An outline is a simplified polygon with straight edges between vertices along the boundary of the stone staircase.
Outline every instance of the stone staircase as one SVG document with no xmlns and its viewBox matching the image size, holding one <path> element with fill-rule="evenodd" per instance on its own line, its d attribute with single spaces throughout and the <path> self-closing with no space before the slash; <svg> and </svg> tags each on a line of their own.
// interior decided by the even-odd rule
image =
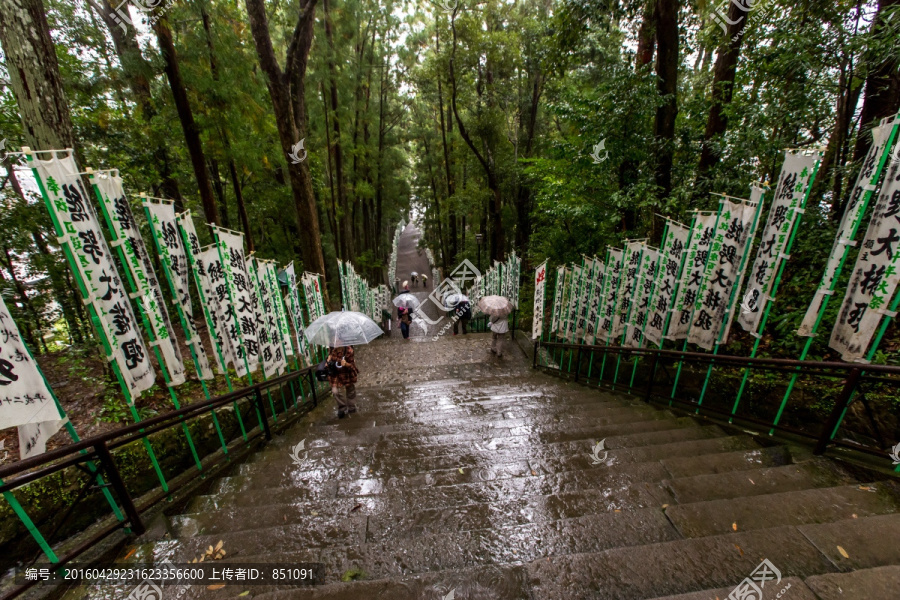
<svg viewBox="0 0 900 600">
<path fill-rule="evenodd" d="M 189 561 L 221 540 L 228 563 L 323 563 L 326 582 L 316 587 L 267 587 L 230 584 L 217 590 L 195 585 L 182 598 L 335 599 L 483 599 L 724 600 L 766 558 L 781 572 L 782 581 L 766 581 L 763 598 L 797 600 L 897 600 L 900 596 L 900 488 L 897 481 L 744 433 L 678 415 L 629 397 L 586 388 L 532 371 L 517 348 L 501 361 L 489 358 L 486 335 L 447 337 L 432 344 L 404 344 L 385 340 L 360 349 L 359 413 L 337 421 L 331 399 L 218 482 L 127 550 L 129 562 Z M 85 588 L 69 597 L 123 598 L 129 591 L 107 587 Z M 305 440 L 309 461 L 303 468 L 294 465 L 290 448 Z M 591 452 L 602 439 L 606 450 Z"/>
</svg>

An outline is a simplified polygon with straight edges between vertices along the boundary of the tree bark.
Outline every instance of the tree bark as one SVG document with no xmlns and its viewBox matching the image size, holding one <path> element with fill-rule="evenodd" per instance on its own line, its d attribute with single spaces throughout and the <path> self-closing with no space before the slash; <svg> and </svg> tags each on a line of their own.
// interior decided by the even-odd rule
<svg viewBox="0 0 900 600">
<path fill-rule="evenodd" d="M 645 0 L 642 15 L 642 19 L 638 34 L 638 44 L 636 54 L 636 70 L 640 71 L 652 62 L 654 54 L 656 41 L 655 32 L 655 24 L 656 0 Z"/>
<path fill-rule="evenodd" d="M 709 190 L 705 189 L 707 184 L 709 171 L 718 163 L 720 156 L 715 147 L 715 143 L 727 130 L 728 120 L 724 110 L 732 101 L 736 69 L 742 42 L 742 34 L 748 20 L 745 11 L 736 3 L 730 3 L 728 15 L 728 28 L 725 39 L 719 47 L 714 69 L 714 75 L 712 87 L 712 99 L 702 145 L 697 171 L 694 194 L 695 203 L 703 197 Z"/>
<path fill-rule="evenodd" d="M 675 126 L 678 112 L 677 95 L 677 80 L 679 60 L 679 43 L 678 18 L 679 2 L 675 0 L 657 0 L 656 18 L 657 62 L 656 60 L 657 90 L 663 100 L 656 113 L 654 131 L 658 149 L 658 157 L 655 175 L 655 182 L 659 192 L 659 198 L 664 199 L 670 196 L 672 188 L 672 172 L 674 148 Z"/>
<path fill-rule="evenodd" d="M 165 65 L 164 71 L 167 77 L 184 135 L 194 173 L 196 178 L 205 219 L 210 223 L 219 224 L 219 218 L 198 128 L 194 120 L 186 90 L 180 72 L 177 55 L 167 17 L 163 14 L 154 22 L 153 27 Z"/>
<path fill-rule="evenodd" d="M 261 68 L 265 72 L 283 152 L 287 155 L 291 153 L 293 145 L 306 136 L 308 129 L 305 100 L 305 77 L 309 53 L 312 42 L 316 0 L 302 0 L 296 25 L 289 43 L 284 72 L 278 64 L 269 33 L 269 27 L 263 0 L 244 0 Z M 303 160 L 298 163 L 289 160 L 288 171 L 300 230 L 305 233 L 300 237 L 304 269 L 326 275 L 323 256 L 318 214 L 307 161 Z"/>
</svg>

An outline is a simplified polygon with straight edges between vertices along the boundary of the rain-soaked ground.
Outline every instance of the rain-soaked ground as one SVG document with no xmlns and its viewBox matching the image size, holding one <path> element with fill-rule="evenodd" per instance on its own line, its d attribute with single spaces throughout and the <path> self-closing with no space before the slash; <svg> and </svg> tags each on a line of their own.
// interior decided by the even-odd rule
<svg viewBox="0 0 900 600">
<path fill-rule="evenodd" d="M 241 581 L 163 588 L 162 598 L 223 598 L 349 600 L 475 599 L 761 600 L 746 592 L 756 586 L 765 600 L 898 600 L 900 596 L 900 486 L 795 448 L 759 443 L 755 437 L 647 405 L 631 397 L 586 388 L 534 371 L 521 348 L 511 344 L 501 360 L 488 353 L 488 334 L 434 336 L 439 323 L 415 344 L 391 336 L 359 349 L 359 412 L 339 421 L 331 398 L 191 502 L 181 514 L 171 515 L 121 554 L 130 562 L 192 561 L 212 546 L 226 551 L 219 563 L 321 563 L 322 583 L 316 586 L 253 586 Z M 120 586 L 83 588 L 67 597 L 124 599 L 133 589 Z M 400 250 L 418 259 L 412 246 Z M 295 461 L 297 444 L 305 447 Z"/>
</svg>

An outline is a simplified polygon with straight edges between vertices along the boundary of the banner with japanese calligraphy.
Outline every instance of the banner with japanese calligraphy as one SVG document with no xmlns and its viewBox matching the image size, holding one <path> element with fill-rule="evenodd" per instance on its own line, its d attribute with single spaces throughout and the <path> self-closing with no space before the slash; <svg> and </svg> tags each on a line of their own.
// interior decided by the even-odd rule
<svg viewBox="0 0 900 600">
<path fill-rule="evenodd" d="M 696 214 L 694 221 L 686 254 L 684 260 L 675 301 L 670 318 L 666 339 L 674 340 L 686 338 L 690 327 L 692 313 L 702 279 L 714 233 L 718 213 Z"/>
<path fill-rule="evenodd" d="M 156 375 L 150 361 L 148 349 L 143 339 L 124 284 L 121 279 L 103 235 L 99 221 L 85 191 L 73 157 L 69 154 L 63 158 L 55 157 L 49 160 L 33 159 L 29 162 L 45 196 L 48 209 L 61 236 L 60 242 L 68 247 L 72 255 L 76 276 L 85 286 L 88 301 L 98 318 L 99 333 L 109 347 L 110 356 L 114 359 L 125 387 L 129 390 L 129 403 L 154 384 Z"/>
<path fill-rule="evenodd" d="M 537 267 L 535 273 L 535 285 L 533 309 L 532 336 L 533 340 L 541 337 L 543 331 L 545 298 L 547 266 L 547 260 Z"/>
<path fill-rule="evenodd" d="M 644 346 L 644 331 L 649 310 L 651 295 L 655 281 L 656 273 L 659 262 L 659 250 L 645 245 L 642 249 L 639 273 L 636 283 L 636 289 L 633 295 L 632 305 L 628 319 L 624 344 L 628 347 L 640 348 Z"/>
<path fill-rule="evenodd" d="M 690 228 L 678 222 L 667 220 L 666 233 L 659 251 L 659 262 L 651 296 L 648 302 L 649 310 L 644 336 L 647 341 L 657 346 L 661 346 L 667 319 L 670 313 L 679 279 L 682 263 L 690 232 Z"/>
<path fill-rule="evenodd" d="M 243 234 L 216 227 L 214 227 L 217 244 L 225 276 L 226 287 L 231 308 L 231 323 L 229 323 L 229 335 L 238 355 L 235 367 L 238 376 L 243 376 L 250 372 L 255 372 L 259 364 L 259 341 L 257 335 L 257 326 L 252 294 L 251 282 L 246 263 L 244 251 Z"/>
<path fill-rule="evenodd" d="M 18 427 L 18 439 L 19 443 L 20 459 L 24 459 L 43 454 L 46 450 L 47 441 L 63 427 L 68 421 L 68 416 L 61 419 L 24 424 Z"/>
<path fill-rule="evenodd" d="M 577 321 L 575 329 L 574 341 L 584 340 L 590 308 L 590 303 L 595 277 L 594 271 L 595 265 L 595 261 L 589 258 L 585 258 L 582 276 L 581 289 L 579 296 L 577 312 Z"/>
<path fill-rule="evenodd" d="M 574 342 L 580 296 L 584 277 L 584 268 L 574 264 L 571 268 L 570 284 L 568 286 L 568 302 L 565 335 L 565 340 L 571 343 Z"/>
<path fill-rule="evenodd" d="M 613 345 L 614 330 L 617 319 L 616 308 L 618 304 L 618 296 L 621 283 L 624 264 L 624 250 L 609 248 L 607 255 L 607 260 L 603 283 L 603 296 L 601 300 L 602 313 L 598 318 L 597 334 L 599 343 L 605 345 Z"/>
<path fill-rule="evenodd" d="M 560 327 L 562 308 L 562 298 L 564 287 L 565 274 L 566 270 L 564 265 L 557 268 L 554 291 L 554 295 L 549 334 L 557 333 Z"/>
<path fill-rule="evenodd" d="M 239 341 L 235 330 L 234 337 L 229 330 L 234 328 L 233 309 L 229 298 L 225 276 L 217 245 L 212 244 L 200 251 L 195 260 L 194 265 L 195 272 L 200 281 L 200 285 L 206 302 L 206 314 L 209 327 L 214 333 L 213 343 L 216 354 L 217 363 L 220 373 L 227 371 L 228 366 L 232 365 L 237 371 L 238 360 L 235 348 Z"/>
<path fill-rule="evenodd" d="M 264 311 L 264 315 L 267 321 L 267 327 L 274 327 L 274 331 L 277 336 L 276 345 L 276 361 L 278 372 L 283 373 L 287 366 L 287 357 L 293 355 L 293 345 L 290 340 L 289 329 L 277 278 L 277 271 L 274 261 L 270 260 L 263 261 L 259 260 L 260 273 L 264 275 L 264 282 L 267 288 L 267 294 L 270 305 L 270 311 Z M 270 316 L 274 322 L 270 324 Z"/>
<path fill-rule="evenodd" d="M 627 327 L 630 322 L 632 313 L 636 307 L 635 297 L 638 292 L 639 276 L 642 262 L 643 250 L 647 247 L 643 241 L 630 241 L 625 246 L 623 261 L 623 280 L 620 285 L 619 303 L 617 307 L 617 319 L 614 325 L 613 333 L 615 345 L 619 345 L 620 340 L 627 331 Z"/>
<path fill-rule="evenodd" d="M 251 291 L 251 304 L 254 308 L 255 324 L 255 330 L 259 344 L 259 354 L 263 367 L 263 376 L 268 379 L 277 373 L 277 360 L 281 353 L 280 347 L 276 348 L 277 344 L 277 333 L 272 312 L 271 301 L 268 297 L 268 290 L 263 281 L 259 261 L 252 256 L 246 259 Z"/>
<path fill-rule="evenodd" d="M 590 284 L 590 290 L 587 303 L 588 307 L 583 339 L 583 343 L 590 345 L 597 342 L 596 336 L 598 323 L 598 319 L 602 312 L 601 306 L 603 298 L 603 285 L 605 273 L 605 264 L 599 259 L 595 257 L 592 260 L 592 280 Z"/>
<path fill-rule="evenodd" d="M 37 364 L 22 340 L 20 332 L 7 308 L 2 296 L 0 296 L 0 387 L 0 430 L 21 425 L 59 420 L 62 416 Z"/>
<path fill-rule="evenodd" d="M 193 314 L 189 283 L 190 279 L 190 267 L 183 240 L 179 232 L 179 227 L 173 204 L 169 201 L 158 201 L 144 197 L 143 204 L 155 239 L 161 262 L 174 297 L 174 302 L 178 308 L 187 343 L 191 348 L 199 379 L 208 380 L 215 378 Z"/>
<path fill-rule="evenodd" d="M 854 239 L 872 194 L 875 190 L 883 167 L 890 153 L 889 140 L 896 125 L 892 120 L 887 120 L 872 130 L 873 142 L 866 156 L 844 212 L 821 280 L 811 303 L 796 334 L 804 337 L 813 336 L 826 296 L 833 291 L 838 272 L 848 253 L 850 247 L 854 245 Z"/>
<path fill-rule="evenodd" d="M 296 337 L 297 350 L 307 366 L 311 363 L 311 356 L 309 350 L 309 345 L 304 334 L 305 328 L 302 309 L 302 304 L 299 293 L 299 285 L 297 280 L 293 261 L 284 268 L 286 275 L 288 286 L 288 290 L 286 298 L 286 302 L 291 321 L 293 325 Z"/>
<path fill-rule="evenodd" d="M 900 162 L 895 162 L 888 168 L 868 227 L 858 256 L 828 345 L 839 352 L 844 360 L 862 362 L 877 328 L 883 317 L 897 317 L 889 309 L 892 298 L 900 281 L 900 208 Z"/>
<path fill-rule="evenodd" d="M 701 284 L 698 290 L 688 340 L 706 350 L 712 349 L 726 320 L 731 321 L 735 305 L 735 285 L 741 275 L 741 267 L 745 262 L 743 258 L 751 236 L 759 200 L 759 196 L 754 200 L 735 202 L 727 198 L 721 200 L 720 213 Z"/>
<path fill-rule="evenodd" d="M 325 315 L 324 305 L 320 286 L 319 275 L 313 273 L 305 272 L 301 278 L 308 310 L 310 323 Z"/>
<path fill-rule="evenodd" d="M 748 275 L 748 287 L 741 301 L 745 306 L 737 320 L 743 329 L 755 334 L 770 296 L 775 277 L 782 260 L 788 259 L 784 253 L 793 228 L 803 210 L 802 204 L 811 185 L 818 160 L 817 156 L 787 152 L 773 200 L 753 265 Z"/>
<path fill-rule="evenodd" d="M 154 344 L 158 347 L 169 379 L 168 385 L 175 386 L 185 383 L 185 368 L 178 344 L 164 300 L 158 279 L 151 262 L 145 243 L 133 214 L 132 208 L 124 192 L 121 179 L 117 170 L 93 173 L 90 177 L 100 199 L 102 212 L 111 234 L 113 246 L 121 245 L 125 268 L 138 295 L 139 305 L 150 326 Z"/>
</svg>

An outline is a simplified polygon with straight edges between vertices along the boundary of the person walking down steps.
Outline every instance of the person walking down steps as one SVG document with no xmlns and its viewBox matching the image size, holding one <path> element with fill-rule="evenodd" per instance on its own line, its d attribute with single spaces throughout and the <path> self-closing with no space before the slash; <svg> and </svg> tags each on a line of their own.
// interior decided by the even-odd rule
<svg viewBox="0 0 900 600">
<path fill-rule="evenodd" d="M 356 393 L 355 386 L 359 371 L 355 363 L 353 347 L 332 347 L 327 360 L 328 377 L 338 409 L 338 418 L 342 419 L 351 413 L 357 412 L 357 407 L 355 403 Z"/>
<path fill-rule="evenodd" d="M 499 358 L 502 358 L 502 354 L 505 337 L 509 329 L 507 315 L 501 316 L 490 316 L 490 328 L 492 332 L 492 339 L 490 351 Z"/>
</svg>

